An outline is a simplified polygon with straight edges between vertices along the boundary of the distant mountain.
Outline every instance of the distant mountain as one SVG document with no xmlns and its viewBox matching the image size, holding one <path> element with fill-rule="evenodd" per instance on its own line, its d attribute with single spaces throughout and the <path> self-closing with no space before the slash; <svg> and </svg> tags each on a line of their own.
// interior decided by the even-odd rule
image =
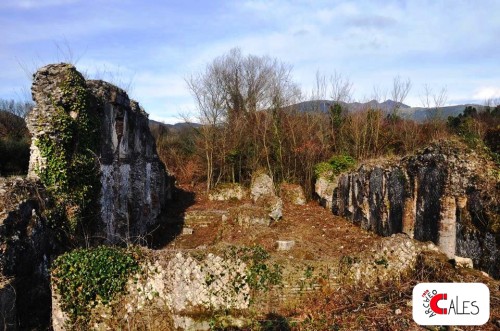
<svg viewBox="0 0 500 331">
<path fill-rule="evenodd" d="M 373 100 L 364 103 L 356 102 L 349 103 L 339 102 L 351 112 L 359 111 L 370 108 L 373 109 L 379 109 L 387 113 L 391 113 L 397 106 L 400 116 L 421 122 L 428 118 L 429 112 L 433 110 L 422 107 L 414 107 L 388 99 L 384 102 L 380 102 Z M 331 100 L 312 100 L 298 103 L 289 107 L 300 112 L 313 112 L 317 111 L 324 112 L 328 112 L 328 110 L 335 102 Z M 202 125 L 198 123 L 187 122 L 172 124 L 167 124 L 152 120 L 149 121 L 150 129 L 153 131 L 163 128 L 176 132 L 189 127 L 198 128 Z M 439 107 L 439 114 L 444 120 L 451 116 L 456 116 L 462 113 L 467 106 L 475 107 L 479 111 L 483 110 L 483 106 L 475 104 L 458 105 Z"/>
<path fill-rule="evenodd" d="M 456 116 L 460 114 L 464 111 L 467 106 L 471 106 L 476 108 L 479 112 L 483 109 L 483 105 L 471 104 L 465 104 L 461 105 L 457 105 L 441 107 L 439 109 L 439 113 L 440 117 L 446 119 L 450 116 Z M 414 120 L 419 121 L 423 121 L 428 118 L 429 114 L 429 109 L 422 107 L 411 107 L 411 108 L 403 110 L 402 114 Z"/>
<path fill-rule="evenodd" d="M 429 116 L 429 109 L 422 107 L 412 107 L 405 104 L 396 102 L 392 100 L 387 100 L 380 103 L 376 100 L 372 100 L 365 103 L 356 102 L 350 103 L 340 102 L 340 104 L 346 107 L 349 111 L 354 112 L 369 108 L 374 109 L 380 109 L 385 112 L 390 113 L 398 106 L 399 112 L 402 116 L 418 121 L 423 121 Z M 316 111 L 327 112 L 330 106 L 334 104 L 334 102 L 330 100 L 313 100 L 311 101 L 306 101 L 293 105 L 294 108 L 302 112 Z M 445 119 L 449 116 L 456 116 L 464 111 L 467 106 L 472 106 L 479 110 L 483 109 L 481 105 L 471 104 L 465 104 L 463 105 L 459 105 L 440 107 L 439 110 L 440 116 Z"/>
<path fill-rule="evenodd" d="M 375 100 L 371 100 L 371 101 L 364 103 L 355 102 L 351 103 L 340 102 L 341 105 L 348 106 L 349 111 L 356 111 L 368 108 L 373 108 L 380 109 L 384 111 L 390 111 L 394 109 L 398 104 L 400 109 L 404 109 L 411 108 L 410 106 L 390 100 L 387 100 L 381 103 Z M 328 111 L 329 107 L 333 105 L 335 101 L 327 100 L 314 100 L 310 101 L 305 101 L 292 106 L 302 112 L 313 111 L 320 111 L 324 112 Z"/>
<path fill-rule="evenodd" d="M 157 132 L 160 130 L 165 130 L 165 129 L 171 132 L 177 132 L 187 128 L 197 128 L 201 126 L 201 124 L 189 122 L 184 122 L 173 124 L 168 124 L 152 120 L 149 120 L 149 126 L 151 131 L 153 132 Z"/>
</svg>

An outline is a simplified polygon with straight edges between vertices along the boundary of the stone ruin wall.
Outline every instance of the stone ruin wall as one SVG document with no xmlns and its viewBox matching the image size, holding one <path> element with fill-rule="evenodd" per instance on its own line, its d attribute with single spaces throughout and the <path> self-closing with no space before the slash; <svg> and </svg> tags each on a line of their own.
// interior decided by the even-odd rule
<svg viewBox="0 0 500 331">
<path fill-rule="evenodd" d="M 66 96 L 62 85 L 69 72 L 82 77 L 73 66 L 66 64 L 47 65 L 38 70 L 34 77 L 32 92 L 36 106 L 27 118 L 27 124 L 32 136 L 31 153 L 28 178 L 18 178 L 0 179 L 0 313 L 7 324 L 14 324 L 23 329 L 31 329 L 50 324 L 50 302 L 51 294 L 48 268 L 52 260 L 66 249 L 47 224 L 45 209 L 49 194 L 38 179 L 38 170 L 43 168 L 48 160 L 42 157 L 35 141 L 43 136 L 48 136 L 56 143 L 60 142 L 61 128 L 53 125 L 57 109 L 72 109 L 72 105 L 66 103 L 75 99 L 74 95 Z M 100 218 L 90 235 L 98 238 L 99 242 L 118 243 L 144 236 L 160 222 L 160 214 L 172 192 L 172 180 L 156 153 L 155 142 L 149 130 L 147 114 L 120 89 L 108 83 L 99 81 L 86 81 L 82 80 L 86 95 L 90 98 L 90 109 L 84 110 L 97 113 L 101 132 L 96 156 L 99 166 L 100 193 L 97 198 L 100 206 Z M 78 121 L 79 112 L 68 111 L 71 118 Z"/>
<path fill-rule="evenodd" d="M 172 329 L 191 330 L 209 330 L 209 319 L 223 311 L 230 315 L 234 326 L 251 322 L 248 318 L 248 314 L 259 312 L 264 313 L 299 302 L 308 293 L 312 293 L 326 287 L 334 288 L 346 283 L 361 282 L 368 287 L 376 287 L 381 279 L 388 280 L 400 279 L 403 272 L 412 270 L 415 266 L 418 254 L 424 250 L 435 250 L 434 246 L 416 242 L 404 235 L 396 235 L 383 239 L 375 249 L 352 262 L 307 260 L 297 261 L 272 260 L 282 266 L 282 277 L 279 284 L 272 285 L 267 289 L 252 289 L 247 278 L 249 265 L 239 259 L 224 257 L 224 253 L 208 253 L 202 250 L 186 250 L 164 251 L 142 262 L 140 272 L 129 277 L 126 291 L 109 306 L 96 306 L 90 316 L 100 316 L 97 320 L 90 323 L 97 329 L 110 329 L 118 321 L 127 321 L 131 326 L 136 315 L 156 314 L 153 319 L 162 320 L 170 320 Z M 63 330 L 68 317 L 60 308 L 60 300 L 57 290 L 53 287 L 52 306 L 53 330 Z M 384 264 L 376 263 L 384 260 Z"/>
<path fill-rule="evenodd" d="M 130 100 L 126 92 L 111 84 L 101 81 L 86 81 L 86 90 L 91 99 L 89 112 L 94 112 L 98 114 L 100 125 L 100 148 L 97 153 L 100 170 L 100 179 L 101 187 L 99 200 L 101 217 L 95 236 L 104 237 L 109 244 L 133 240 L 145 235 L 154 228 L 167 199 L 171 197 L 171 179 L 156 152 L 155 142 L 149 130 L 148 116 L 136 101 Z M 72 65 L 65 64 L 47 65 L 38 70 L 34 77 L 32 92 L 36 106 L 27 119 L 29 129 L 32 136 L 31 153 L 28 178 L 38 178 L 37 169 L 43 168 L 47 162 L 40 154 L 36 142 L 41 135 L 49 133 L 50 137 L 57 142 L 60 133 L 57 127 L 52 127 L 50 119 L 56 115 L 56 106 L 71 110 L 71 105 L 66 105 L 68 101 L 61 86 L 68 71 L 81 76 Z M 79 113 L 69 112 L 71 117 L 78 120 Z"/>
<path fill-rule="evenodd" d="M 146 235 L 156 224 L 167 199 L 171 198 L 171 182 L 164 166 L 157 155 L 155 141 L 150 132 L 147 115 L 137 102 L 130 100 L 124 91 L 108 83 L 101 81 L 87 81 L 88 87 L 101 103 L 101 129 L 102 141 L 100 154 L 101 190 L 100 202 L 102 219 L 106 227 L 105 233 L 109 242 L 115 242 L 119 239 Z"/>
<path fill-rule="evenodd" d="M 485 159 L 477 156 L 474 152 L 464 153 L 465 147 L 450 142 L 438 144 L 425 149 L 413 156 L 406 157 L 397 162 L 390 162 L 384 165 L 362 165 L 357 171 L 340 175 L 333 191 L 332 210 L 334 214 L 346 217 L 363 228 L 384 236 L 402 232 L 420 241 L 433 241 L 450 259 L 456 256 L 472 258 L 475 266 L 496 278 L 500 277 L 500 234 L 496 226 L 499 220 L 498 207 L 495 202 L 499 194 L 494 178 L 489 178 L 488 171 L 491 167 Z"/>
</svg>

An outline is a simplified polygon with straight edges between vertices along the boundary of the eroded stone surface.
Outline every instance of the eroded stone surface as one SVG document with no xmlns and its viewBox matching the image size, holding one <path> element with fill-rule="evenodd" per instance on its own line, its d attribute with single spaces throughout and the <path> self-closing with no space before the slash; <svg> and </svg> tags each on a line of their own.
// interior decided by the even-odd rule
<svg viewBox="0 0 500 331">
<path fill-rule="evenodd" d="M 282 217 L 283 213 L 283 200 L 275 194 L 274 185 L 272 178 L 264 172 L 255 172 L 252 177 L 252 181 L 250 189 L 251 193 L 251 197 L 256 207 L 264 208 L 268 214 L 269 218 L 274 221 L 278 221 Z"/>
<path fill-rule="evenodd" d="M 473 268 L 473 263 L 472 259 L 468 258 L 458 257 L 460 256 L 455 256 L 454 259 L 457 267 L 466 268 Z"/>
<path fill-rule="evenodd" d="M 41 207 L 46 196 L 43 188 L 38 183 L 20 178 L 4 179 L 0 178 L 0 279 L 7 279 L 5 287 L 0 291 L 6 295 L 5 300 L 1 309 L 8 309 L 3 314 L 10 322 L 12 317 L 20 329 L 31 329 L 41 325 L 48 325 L 50 318 L 50 301 L 49 264 L 59 246 L 52 233 L 46 226 L 46 221 L 43 216 Z M 9 298 L 12 291 L 15 304 L 11 311 L 11 302 Z"/>
<path fill-rule="evenodd" d="M 278 240 L 277 243 L 278 247 L 277 248 L 278 251 L 285 251 L 289 250 L 293 248 L 295 244 L 295 241 L 293 240 Z"/>
<path fill-rule="evenodd" d="M 350 277 L 353 281 L 361 282 L 367 286 L 371 286 L 382 280 L 398 279 L 402 277 L 404 273 L 413 270 L 416 264 L 418 255 L 423 251 L 427 249 L 424 244 L 415 241 L 403 234 L 398 234 L 386 238 L 374 249 L 368 254 L 358 259 L 357 258 L 345 259 L 341 261 L 344 266 L 344 276 Z"/>
<path fill-rule="evenodd" d="M 299 205 L 305 205 L 307 201 L 306 200 L 305 196 L 304 191 L 300 185 L 296 184 L 285 184 L 285 183 L 280 186 L 280 195 L 284 201 L 292 204 Z"/>
<path fill-rule="evenodd" d="M 69 115 L 76 121 L 86 112 L 98 116 L 100 136 L 99 143 L 95 152 L 100 169 L 100 217 L 91 235 L 104 238 L 111 243 L 133 241 L 147 234 L 158 222 L 160 213 L 171 193 L 171 181 L 156 152 L 155 142 L 149 130 L 147 115 L 137 102 L 130 100 L 126 92 L 111 84 L 101 81 L 87 81 L 78 87 L 87 100 L 85 104 L 87 108 L 81 107 L 81 100 L 64 86 L 69 74 L 81 77 L 74 67 L 68 64 L 47 65 L 38 70 L 34 77 L 32 92 L 36 105 L 27 120 L 32 139 L 29 177 L 37 178 L 40 169 L 44 168 L 48 161 L 43 158 L 36 143 L 42 136 L 47 137 L 56 143 L 60 141 L 64 132 L 60 132 L 52 123 L 58 112 L 69 111 Z M 72 137 L 77 140 L 83 137 Z"/>
<path fill-rule="evenodd" d="M 257 172 L 252 175 L 252 180 L 250 189 L 251 199 L 255 202 L 261 198 L 267 196 L 276 196 L 275 192 L 273 180 L 270 176 L 263 172 Z"/>
<path fill-rule="evenodd" d="M 324 177 L 326 176 L 321 176 L 316 180 L 315 185 L 315 192 L 319 199 L 320 204 L 324 207 L 330 210 L 332 209 L 333 192 L 337 186 L 337 181 L 330 178 Z"/>
<path fill-rule="evenodd" d="M 169 177 L 156 152 L 155 141 L 150 132 L 147 115 L 137 102 L 130 100 L 124 91 L 108 83 L 101 81 L 88 81 L 87 85 L 94 96 L 98 99 L 101 110 L 101 149 L 100 154 L 101 166 L 101 216 L 107 239 L 111 242 L 115 242 L 144 235 L 154 227 L 165 204 L 166 199 L 170 197 L 171 190 Z"/>
<path fill-rule="evenodd" d="M 220 185 L 213 189 L 209 193 L 209 200 L 214 201 L 219 201 L 240 200 L 245 199 L 248 195 L 247 191 L 244 187 L 239 184 L 235 183 L 227 183 Z"/>
<path fill-rule="evenodd" d="M 267 210 L 263 207 L 250 204 L 244 204 L 244 205 L 233 208 L 230 211 L 234 218 L 240 226 L 246 227 L 253 226 L 269 226 L 271 222 L 271 218 L 270 218 Z"/>
<path fill-rule="evenodd" d="M 475 265 L 497 278 L 500 277 L 499 230 L 495 225 L 499 222 L 498 207 L 498 186 L 488 173 L 487 169 L 492 167 L 484 157 L 482 158 L 473 152 L 467 152 L 466 147 L 454 142 L 441 142 L 424 149 L 413 156 L 406 157 L 397 162 L 391 161 L 386 164 L 370 165 L 363 165 L 355 172 L 340 175 L 337 180 L 337 186 L 333 194 L 333 210 L 334 214 L 346 217 L 363 228 L 384 236 L 402 232 L 420 241 L 433 241 L 450 259 L 457 255 L 471 258 Z"/>
<path fill-rule="evenodd" d="M 113 303 L 121 315 L 112 314 L 99 314 L 99 319 L 90 323 L 98 329 L 106 329 L 113 325 L 115 319 L 132 323 L 134 316 L 143 311 L 150 311 L 157 309 L 172 319 L 173 329 L 202 330 L 208 325 L 208 319 L 198 318 L 193 320 L 192 313 L 196 312 L 202 316 L 210 316 L 213 312 L 229 310 L 239 310 L 248 309 L 250 302 L 250 288 L 246 280 L 247 265 L 238 259 L 229 259 L 210 253 L 205 256 L 196 258 L 188 253 L 176 252 L 167 259 L 146 261 L 142 265 L 141 270 L 138 274 L 130 276 L 125 294 Z M 55 330 L 63 330 L 64 320 L 67 316 L 61 312 L 58 295 L 53 295 L 53 314 L 58 317 L 57 324 L 53 326 Z M 111 306 L 93 309 L 112 312 Z M 236 324 L 241 321 L 234 319 Z"/>
</svg>

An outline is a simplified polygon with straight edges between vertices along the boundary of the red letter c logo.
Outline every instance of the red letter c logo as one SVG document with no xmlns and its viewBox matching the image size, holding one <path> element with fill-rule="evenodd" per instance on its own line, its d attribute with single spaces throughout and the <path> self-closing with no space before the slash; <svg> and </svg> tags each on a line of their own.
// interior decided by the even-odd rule
<svg viewBox="0 0 500 331">
<path fill-rule="evenodd" d="M 430 301 L 430 308 L 437 314 L 447 314 L 447 308 L 441 308 L 438 306 L 438 302 L 441 300 L 445 300 L 447 299 L 447 295 L 446 293 L 444 294 L 436 294 Z"/>
</svg>

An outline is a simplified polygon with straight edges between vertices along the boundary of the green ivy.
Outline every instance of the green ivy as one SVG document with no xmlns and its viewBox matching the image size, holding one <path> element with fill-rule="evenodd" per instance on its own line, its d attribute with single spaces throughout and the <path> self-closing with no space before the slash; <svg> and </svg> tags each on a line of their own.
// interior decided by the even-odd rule
<svg viewBox="0 0 500 331">
<path fill-rule="evenodd" d="M 315 177 L 318 178 L 327 174 L 330 176 L 335 176 L 341 173 L 351 169 L 355 167 L 356 163 L 355 159 L 348 155 L 334 155 L 326 162 L 322 162 L 315 165 L 314 170 Z"/>
<path fill-rule="evenodd" d="M 99 121 L 97 115 L 91 108 L 90 95 L 83 77 L 72 67 L 68 67 L 65 74 L 65 78 L 58 86 L 62 93 L 62 99 L 58 101 L 52 101 L 54 112 L 49 120 L 49 126 L 57 130 L 56 134 L 48 132 L 38 137 L 35 143 L 46 162 L 45 167 L 36 170 L 40 178 L 50 195 L 52 199 L 46 214 L 50 224 L 66 233 L 74 235 L 78 225 L 95 218 L 98 210 L 96 206 L 100 187 L 98 163 L 96 157 L 100 140 Z"/>
<path fill-rule="evenodd" d="M 261 246 L 256 245 L 251 247 L 237 247 L 231 246 L 229 250 L 229 256 L 232 258 L 239 258 L 248 265 L 246 280 L 251 289 L 267 291 L 271 286 L 282 285 L 282 271 L 283 267 L 277 263 L 269 264 L 270 254 Z"/>
<path fill-rule="evenodd" d="M 77 249 L 66 253 L 58 257 L 54 262 L 52 268 L 52 281 L 61 299 L 61 309 L 67 313 L 72 323 L 80 324 L 85 322 L 89 315 L 91 309 L 98 303 L 108 304 L 119 293 L 123 292 L 130 273 L 139 272 L 138 253 L 120 248 L 101 246 L 90 249 Z"/>
</svg>

